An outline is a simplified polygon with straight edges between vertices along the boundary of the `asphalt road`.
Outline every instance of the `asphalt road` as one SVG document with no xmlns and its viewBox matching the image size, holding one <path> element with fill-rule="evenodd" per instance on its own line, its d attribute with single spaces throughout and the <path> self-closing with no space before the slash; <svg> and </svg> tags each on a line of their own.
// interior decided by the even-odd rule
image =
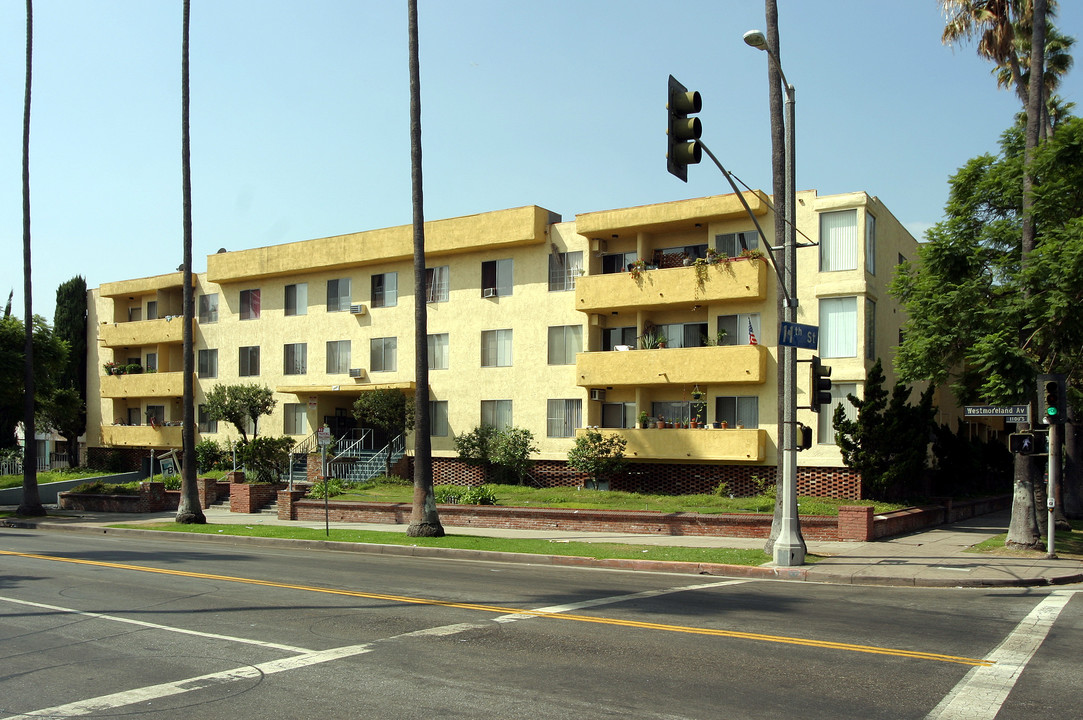
<svg viewBox="0 0 1083 720">
<path fill-rule="evenodd" d="M 1083 674 L 1078 663 L 1083 617 L 1083 588 L 980 590 L 855 587 L 399 557 L 216 544 L 179 538 L 137 542 L 116 537 L 0 529 L 0 717 L 253 718 L 757 718 L 1034 718 L 1036 711 L 1063 718 L 1083 715 Z"/>
</svg>

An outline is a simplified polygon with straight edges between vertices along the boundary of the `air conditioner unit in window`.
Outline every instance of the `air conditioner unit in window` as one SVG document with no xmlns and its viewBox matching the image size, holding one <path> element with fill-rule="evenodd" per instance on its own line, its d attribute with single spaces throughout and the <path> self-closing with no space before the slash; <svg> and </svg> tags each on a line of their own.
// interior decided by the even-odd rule
<svg viewBox="0 0 1083 720">
<path fill-rule="evenodd" d="M 497 292 L 496 288 L 484 288 L 482 291 L 482 298 L 491 298 L 497 296 Z"/>
<path fill-rule="evenodd" d="M 360 368 L 349 368 L 349 377 L 357 379 L 363 378 L 365 373 L 364 369 Z"/>
<path fill-rule="evenodd" d="M 606 397 L 606 389 L 590 389 L 590 399 L 593 401 L 600 401 L 604 402 Z"/>
<path fill-rule="evenodd" d="M 363 315 L 366 313 L 366 309 L 365 305 L 361 304 L 350 304 L 350 313 L 354 315 Z"/>
</svg>

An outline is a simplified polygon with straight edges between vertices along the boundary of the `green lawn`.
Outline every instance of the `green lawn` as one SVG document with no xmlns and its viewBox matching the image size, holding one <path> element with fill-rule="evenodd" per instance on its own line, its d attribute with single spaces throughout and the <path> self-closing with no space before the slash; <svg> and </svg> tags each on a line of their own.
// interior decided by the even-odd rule
<svg viewBox="0 0 1083 720">
<path fill-rule="evenodd" d="M 39 485 L 55 482 L 83 478 L 89 478 L 112 474 L 112 473 L 81 469 L 74 471 L 61 470 L 37 473 L 37 480 Z M 0 475 L 0 489 L 23 486 L 23 475 Z"/>
<path fill-rule="evenodd" d="M 1006 548 L 1004 544 L 1008 534 L 1004 533 L 991 538 L 966 550 L 970 552 L 1023 557 L 1044 557 L 1046 553 L 1046 539 L 1043 535 L 1041 550 L 1019 550 Z M 1054 538 L 1054 549 L 1058 557 L 1065 558 L 1083 560 L 1083 530 L 1072 530 L 1068 531 L 1056 531 Z"/>
</svg>

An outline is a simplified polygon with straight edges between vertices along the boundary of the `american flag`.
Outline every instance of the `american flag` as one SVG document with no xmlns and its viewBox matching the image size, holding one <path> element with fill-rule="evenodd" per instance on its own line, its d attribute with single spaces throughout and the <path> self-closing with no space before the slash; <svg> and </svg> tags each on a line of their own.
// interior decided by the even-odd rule
<svg viewBox="0 0 1083 720">
<path fill-rule="evenodd" d="M 750 345 L 758 345 L 757 341 L 750 318 L 748 320 L 748 327 L 749 341 Z"/>
</svg>

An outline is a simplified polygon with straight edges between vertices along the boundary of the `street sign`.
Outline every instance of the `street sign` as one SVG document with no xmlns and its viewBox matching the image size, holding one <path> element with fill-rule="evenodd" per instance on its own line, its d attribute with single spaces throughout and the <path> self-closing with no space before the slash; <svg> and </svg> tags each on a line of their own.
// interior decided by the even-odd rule
<svg viewBox="0 0 1083 720">
<path fill-rule="evenodd" d="M 317 433 L 317 438 L 319 446 L 324 447 L 328 446 L 331 441 L 331 433 L 330 428 L 326 426 L 322 426 Z"/>
<path fill-rule="evenodd" d="M 964 416 L 1024 416 L 1028 415 L 1028 405 L 997 406 L 983 405 L 977 406 L 965 406 Z"/>
<path fill-rule="evenodd" d="M 818 326 L 782 321 L 780 327 L 778 345 L 812 350 L 816 350 L 818 346 Z"/>
<path fill-rule="evenodd" d="M 1005 422 L 1010 423 L 1028 423 L 1029 421 L 1026 415 L 1013 415 L 1005 417 Z"/>
</svg>

